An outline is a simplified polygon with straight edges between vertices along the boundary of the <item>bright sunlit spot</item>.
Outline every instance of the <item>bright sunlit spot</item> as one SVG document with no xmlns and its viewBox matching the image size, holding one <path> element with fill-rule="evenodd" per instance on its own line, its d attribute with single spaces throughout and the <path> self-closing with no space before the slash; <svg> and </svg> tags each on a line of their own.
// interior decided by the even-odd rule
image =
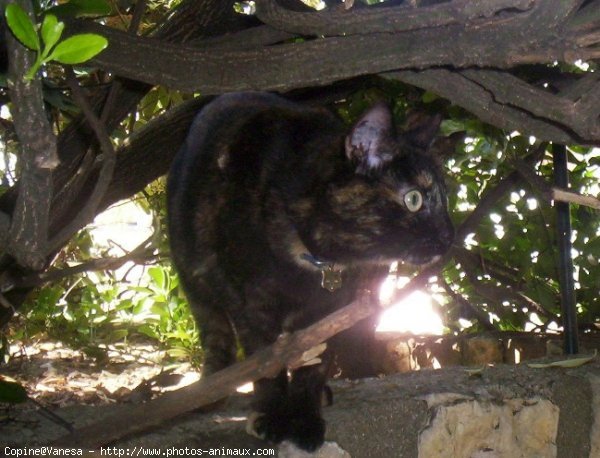
<svg viewBox="0 0 600 458">
<path fill-rule="evenodd" d="M 114 205 L 96 217 L 90 231 L 96 247 L 98 256 L 104 256 L 109 255 L 115 257 L 122 256 L 134 249 L 152 234 L 152 216 L 144 211 L 134 203 L 130 201 L 123 201 Z M 115 271 L 118 277 L 127 273 L 128 278 L 133 279 L 139 278 L 143 273 L 146 267 L 130 261 Z"/>
<path fill-rule="evenodd" d="M 433 303 L 430 295 L 421 291 L 415 291 L 403 300 L 395 303 L 385 310 L 381 317 L 377 328 L 377 332 L 392 332 L 411 333 L 417 335 L 443 335 L 444 327 L 440 317 L 433 308 Z M 408 277 L 401 277 L 389 276 L 382 285 L 380 292 L 380 300 L 385 303 L 390 301 L 396 289 L 402 286 L 408 282 Z"/>
<path fill-rule="evenodd" d="M 248 382 L 243 385 L 240 386 L 235 390 L 240 393 L 244 393 L 244 394 L 253 392 L 253 384 L 252 382 Z"/>
</svg>

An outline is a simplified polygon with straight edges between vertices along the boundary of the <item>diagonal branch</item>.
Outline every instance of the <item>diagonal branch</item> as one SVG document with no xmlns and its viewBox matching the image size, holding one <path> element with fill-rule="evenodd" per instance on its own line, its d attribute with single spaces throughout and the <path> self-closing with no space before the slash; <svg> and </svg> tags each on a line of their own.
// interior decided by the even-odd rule
<svg viewBox="0 0 600 458">
<path fill-rule="evenodd" d="M 74 98 L 84 114 L 89 124 L 94 132 L 102 150 L 102 165 L 94 189 L 83 208 L 79 212 L 76 218 L 62 228 L 48 243 L 50 253 L 60 249 L 71 237 L 80 228 L 92 220 L 96 214 L 99 206 L 105 195 L 111 182 L 112 177 L 116 162 L 116 154 L 108 134 L 104 125 L 96 115 L 93 110 L 79 85 L 72 68 L 66 68 L 65 72 L 68 84 L 71 89 Z"/>
<path fill-rule="evenodd" d="M 600 121 L 596 118 L 589 119 L 589 112 L 583 112 L 571 101 L 533 87 L 508 73 L 485 69 L 453 71 L 449 69 L 438 68 L 419 71 L 409 71 L 391 72 L 384 75 L 433 92 L 468 110 L 483 121 L 509 131 L 516 130 L 529 133 L 543 140 L 564 144 L 582 143 L 600 144 Z M 594 97 L 595 86 L 589 84 L 580 95 L 583 104 L 587 95 Z M 589 110 L 596 110 L 598 106 L 594 106 Z"/>
<path fill-rule="evenodd" d="M 475 209 L 462 222 L 456 231 L 455 240 L 462 242 L 468 234 L 475 231 L 481 219 L 489 213 L 490 208 L 494 206 L 497 201 L 507 193 L 513 189 L 516 184 L 522 181 L 520 174 L 516 171 L 514 171 L 501 179 L 499 183 L 485 191 Z M 548 144 L 543 142 L 538 145 L 525 159 L 525 163 L 535 163 L 542 157 L 546 150 Z"/>
<path fill-rule="evenodd" d="M 461 311 L 460 318 L 470 319 L 475 318 L 482 327 L 488 331 L 494 331 L 498 329 L 489 321 L 489 316 L 467 300 L 462 294 L 455 292 L 447 282 L 442 278 L 441 285 L 451 299 L 460 307 Z"/>
<path fill-rule="evenodd" d="M 79 429 L 55 441 L 54 445 L 82 446 L 96 448 L 103 446 L 127 435 L 143 431 L 157 425 L 166 420 L 215 402 L 227 396 L 242 384 L 267 377 L 273 377 L 285 367 L 300 359 L 302 354 L 337 333 L 350 327 L 370 314 L 374 308 L 370 300 L 357 300 L 306 329 L 287 336 L 283 336 L 271 346 L 250 356 L 245 360 L 174 392 L 162 394 L 159 398 L 145 403 L 133 406 L 125 413 Z"/>
<path fill-rule="evenodd" d="M 493 70 L 473 70 L 467 69 L 460 72 L 463 76 L 480 85 L 490 92 L 495 102 L 502 105 L 526 111 L 529 117 L 546 120 L 550 123 L 566 125 L 582 138 L 589 138 L 600 137 L 600 121 L 597 116 L 600 111 L 599 102 L 600 84 L 596 75 L 596 84 L 591 85 L 584 93 L 580 94 L 580 100 L 578 104 L 559 95 L 554 95 L 547 91 L 532 86 L 518 78 L 506 72 Z"/>
</svg>

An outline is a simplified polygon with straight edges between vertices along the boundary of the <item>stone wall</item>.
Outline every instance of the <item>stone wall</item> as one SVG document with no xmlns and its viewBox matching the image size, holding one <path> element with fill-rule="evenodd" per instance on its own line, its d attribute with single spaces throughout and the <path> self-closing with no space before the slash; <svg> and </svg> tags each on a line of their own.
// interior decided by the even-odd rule
<svg viewBox="0 0 600 458">
<path fill-rule="evenodd" d="M 474 372 L 461 367 L 421 371 L 356 381 L 336 381 L 331 384 L 334 394 L 334 405 L 325 409 L 329 443 L 316 455 L 323 457 L 373 457 L 464 458 L 600 457 L 600 363 L 597 357 L 593 362 L 576 368 L 533 369 L 524 364 L 515 366 L 501 365 Z M 138 447 L 169 449 L 200 449 L 249 448 L 251 452 L 270 446 L 245 433 L 245 417 L 248 407 L 248 397 L 236 396 L 229 400 L 225 409 L 207 414 L 190 414 L 143 436 L 120 441 L 115 447 L 122 450 Z M 65 432 L 33 411 L 21 411 L 15 419 L 0 425 L 0 443 L 4 446 L 45 445 Z M 129 406 L 120 405 L 104 407 L 71 407 L 58 412 L 65 418 L 74 420 L 78 426 L 116 414 Z M 279 447 L 279 456 L 304 456 L 288 444 Z"/>
</svg>

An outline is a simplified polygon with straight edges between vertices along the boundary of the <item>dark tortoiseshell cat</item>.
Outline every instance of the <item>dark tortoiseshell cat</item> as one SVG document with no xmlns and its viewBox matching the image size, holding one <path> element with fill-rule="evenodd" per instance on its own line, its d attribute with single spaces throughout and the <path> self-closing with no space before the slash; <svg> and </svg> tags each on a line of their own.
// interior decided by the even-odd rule
<svg viewBox="0 0 600 458">
<path fill-rule="evenodd" d="M 374 105 L 349 132 L 337 118 L 325 110 L 308 108 L 267 93 L 239 93 L 222 96 L 200 111 L 171 169 L 168 186 L 169 226 L 173 260 L 200 327 L 205 359 L 204 373 L 210 374 L 235 362 L 237 336 L 247 355 L 273 343 L 280 333 L 303 328 L 353 300 L 361 288 L 378 288 L 383 264 L 400 259 L 417 265 L 429 262 L 449 249 L 454 234 L 447 211 L 444 181 L 436 162 L 426 151 L 439 126 L 439 119 L 397 137 L 389 109 L 383 104 Z M 285 370 L 277 378 L 255 382 L 254 408 L 259 414 L 253 427 L 259 436 L 275 442 L 288 439 L 311 451 L 324 441 L 325 425 L 321 417 L 321 396 L 325 387 L 326 371 L 323 364 L 296 369 L 289 380 Z M 329 291 L 322 286 L 323 270 L 328 274 L 340 270 L 340 278 L 325 278 Z"/>
</svg>

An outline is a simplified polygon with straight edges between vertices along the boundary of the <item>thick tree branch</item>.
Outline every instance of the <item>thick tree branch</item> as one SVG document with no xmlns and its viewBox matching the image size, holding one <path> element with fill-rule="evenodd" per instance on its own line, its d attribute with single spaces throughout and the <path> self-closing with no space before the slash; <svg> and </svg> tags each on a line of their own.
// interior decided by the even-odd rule
<svg viewBox="0 0 600 458">
<path fill-rule="evenodd" d="M 586 58 L 591 55 L 583 48 L 577 48 L 570 39 L 559 37 L 557 30 L 579 2 L 571 1 L 551 5 L 547 2 L 538 2 L 532 17 L 522 18 L 519 12 L 508 12 L 498 18 L 494 17 L 475 27 L 466 27 L 462 24 L 419 29 L 401 33 L 374 33 L 365 35 L 327 38 L 242 51 L 214 51 L 186 46 L 175 46 L 147 38 L 129 37 L 123 33 L 97 25 L 77 23 L 71 24 L 70 33 L 93 31 L 109 37 L 109 47 L 94 60 L 95 64 L 104 69 L 129 78 L 137 78 L 152 84 L 159 84 L 189 92 L 200 91 L 204 94 L 216 94 L 229 91 L 254 89 L 281 90 L 325 84 L 356 75 L 410 68 L 422 68 L 443 65 L 452 65 L 457 67 L 488 66 L 504 68 L 523 63 L 537 63 L 570 60 L 577 57 Z M 133 56 L 152 55 L 154 59 L 141 62 Z M 187 68 L 183 75 L 181 68 Z"/>
<path fill-rule="evenodd" d="M 8 31 L 6 38 L 9 51 L 9 72 L 8 83 L 13 108 L 12 113 L 16 132 L 21 142 L 21 154 L 19 158 L 21 170 L 20 186 L 15 211 L 12 215 L 8 244 L 4 249 L 15 258 L 20 265 L 26 268 L 41 269 L 46 263 L 46 256 L 52 183 L 51 176 L 52 170 L 59 164 L 56 152 L 56 139 L 46 116 L 43 99 L 41 82 L 37 76 L 31 81 L 25 81 L 24 76 L 34 62 L 35 56 L 12 36 Z M 23 0 L 17 3 L 26 11 L 32 11 L 31 2 Z"/>
<path fill-rule="evenodd" d="M 296 37 L 296 35 L 281 31 L 273 28 L 267 25 L 262 25 L 224 35 L 193 40 L 189 44 L 199 49 L 239 50 L 252 50 L 258 47 L 267 46 L 282 42 Z"/>
<path fill-rule="evenodd" d="M 367 8 L 346 10 L 342 8 L 326 9 L 320 12 L 302 12 L 292 11 L 279 5 L 276 0 L 256 0 L 256 15 L 264 23 L 281 30 L 302 35 L 325 36 L 358 35 L 372 33 L 408 31 L 423 28 L 460 24 L 476 27 L 478 20 L 486 20 L 504 10 L 527 11 L 532 9 L 535 0 L 487 0 L 474 2 L 469 0 L 459 0 L 427 7 L 416 8 L 407 4 L 395 7 Z"/>
<path fill-rule="evenodd" d="M 501 105 L 512 107 L 526 111 L 528 116 L 532 118 L 547 120 L 548 124 L 564 125 L 568 126 L 581 138 L 600 138 L 600 127 L 598 99 L 600 90 L 600 84 L 594 84 L 581 94 L 579 103 L 575 103 L 563 97 L 554 95 L 546 91 L 532 86 L 506 72 L 491 70 L 467 70 L 460 72 L 463 76 L 480 85 L 490 92 L 495 102 Z"/>
<path fill-rule="evenodd" d="M 453 71 L 449 69 L 438 68 L 419 71 L 388 72 L 384 75 L 433 92 L 447 99 L 471 112 L 483 121 L 509 131 L 515 130 L 533 135 L 542 140 L 565 144 L 579 143 L 600 144 L 600 120 L 596 117 L 589 117 L 591 111 L 597 110 L 597 106 L 591 107 L 585 111 L 581 110 L 577 104 L 531 86 L 508 73 L 485 69 Z M 591 95 L 596 88 L 592 86 L 586 89 L 585 93 Z"/>
</svg>

